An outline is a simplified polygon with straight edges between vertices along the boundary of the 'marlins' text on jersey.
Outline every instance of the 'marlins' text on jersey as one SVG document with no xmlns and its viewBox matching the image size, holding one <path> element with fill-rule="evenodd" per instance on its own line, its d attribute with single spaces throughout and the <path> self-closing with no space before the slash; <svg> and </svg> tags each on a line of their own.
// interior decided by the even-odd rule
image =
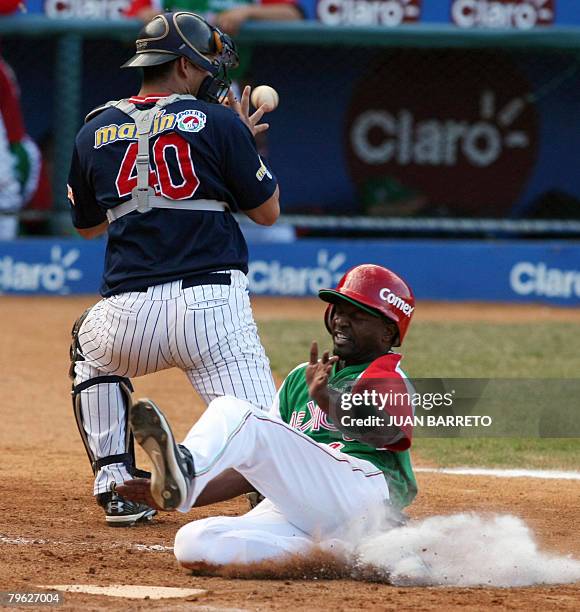
<svg viewBox="0 0 580 612">
<path fill-rule="evenodd" d="M 183 111 L 179 113 L 171 113 L 165 114 L 163 110 L 153 121 L 151 132 L 152 137 L 169 130 L 173 130 L 176 126 L 181 130 L 189 132 L 197 132 L 205 127 L 206 115 L 200 111 Z M 131 122 L 119 124 L 111 124 L 100 128 L 95 131 L 95 139 L 94 148 L 96 149 L 120 140 L 137 140 L 137 129 L 135 123 Z"/>
</svg>

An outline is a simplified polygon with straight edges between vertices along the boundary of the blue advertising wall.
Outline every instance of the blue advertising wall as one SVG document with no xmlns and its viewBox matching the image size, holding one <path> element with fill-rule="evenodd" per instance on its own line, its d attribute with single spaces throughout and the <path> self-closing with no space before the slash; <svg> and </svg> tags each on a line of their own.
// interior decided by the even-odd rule
<svg viewBox="0 0 580 612">
<path fill-rule="evenodd" d="M 531 302 L 580 307 L 580 244 L 552 242 L 506 242 L 488 243 L 465 241 L 376 241 L 300 240 L 294 243 L 250 244 L 251 264 L 249 274 L 250 290 L 254 295 L 313 296 L 321 288 L 335 285 L 344 272 L 354 265 L 371 262 L 384 265 L 400 273 L 413 287 L 418 300 Z M 103 240 L 94 241 L 38 239 L 29 239 L 10 242 L 0 242 L 0 294 L 40 294 L 59 295 L 97 293 L 100 281 L 105 244 Z"/>
<path fill-rule="evenodd" d="M 580 25 L 580 6 L 576 0 L 379 0 L 374 2 L 376 10 L 365 10 L 365 5 L 373 3 L 359 0 L 298 0 L 308 18 L 315 19 L 325 10 L 318 5 L 327 5 L 326 13 L 333 16 L 334 20 L 351 15 L 351 22 L 368 25 L 372 19 L 381 20 L 384 25 L 396 25 L 400 22 L 448 23 L 453 21 L 453 12 L 463 17 L 458 25 L 468 28 L 470 23 L 479 21 L 479 25 L 498 26 L 504 20 L 515 22 L 513 27 L 529 27 L 549 25 Z M 115 18 L 130 4 L 130 0 L 27 0 L 26 5 L 29 13 L 40 13 L 55 18 Z"/>
<path fill-rule="evenodd" d="M 576 25 L 580 23 L 580 7 L 577 0 L 383 0 L 375 1 L 376 11 L 365 10 L 364 6 L 372 5 L 371 0 L 359 2 L 351 0 L 299 0 L 309 18 L 324 20 L 328 23 L 341 19 L 341 23 L 362 24 L 368 25 L 372 23 L 396 26 L 402 23 L 454 23 L 460 27 L 517 27 L 521 29 L 551 25 Z"/>
</svg>

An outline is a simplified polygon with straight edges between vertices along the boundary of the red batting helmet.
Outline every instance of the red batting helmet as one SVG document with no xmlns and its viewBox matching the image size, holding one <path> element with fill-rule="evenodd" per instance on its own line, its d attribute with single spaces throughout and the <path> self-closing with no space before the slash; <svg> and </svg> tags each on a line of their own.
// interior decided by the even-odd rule
<svg viewBox="0 0 580 612">
<path fill-rule="evenodd" d="M 334 306 L 338 301 L 345 300 L 376 316 L 384 316 L 396 323 L 398 330 L 398 339 L 394 346 L 401 346 L 415 308 L 415 300 L 412 290 L 404 280 L 391 271 L 384 267 L 372 264 L 364 264 L 355 267 L 346 272 L 337 285 L 336 289 L 323 289 L 319 291 L 319 297 L 329 303 L 325 313 L 325 325 L 331 333 L 331 319 L 333 315 Z"/>
</svg>

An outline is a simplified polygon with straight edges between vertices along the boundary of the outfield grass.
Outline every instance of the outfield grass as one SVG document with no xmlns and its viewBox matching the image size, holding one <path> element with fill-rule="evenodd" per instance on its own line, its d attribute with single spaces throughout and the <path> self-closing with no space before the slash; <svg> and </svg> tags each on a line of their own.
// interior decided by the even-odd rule
<svg viewBox="0 0 580 612">
<path fill-rule="evenodd" d="M 411 377 L 474 378 L 580 378 L 580 325 L 572 323 L 533 323 L 500 325 L 483 323 L 416 323 L 405 340 L 403 368 Z M 566 469 L 580 469 L 580 439 L 527 439 L 499 438 L 439 439 L 417 438 L 414 443 L 414 455 L 416 460 L 438 466 L 467 466 Z M 275 376 L 280 380 L 296 365 L 307 360 L 311 340 L 316 339 L 322 349 L 331 347 L 330 339 L 322 322 L 282 321 L 259 321 L 260 334 L 268 352 Z"/>
</svg>

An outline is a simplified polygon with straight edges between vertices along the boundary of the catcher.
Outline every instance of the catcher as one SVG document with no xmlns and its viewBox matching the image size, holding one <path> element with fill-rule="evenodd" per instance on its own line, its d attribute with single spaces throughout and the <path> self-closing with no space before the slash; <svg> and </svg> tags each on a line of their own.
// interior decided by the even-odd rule
<svg viewBox="0 0 580 612">
<path fill-rule="evenodd" d="M 388 507 L 401 508 L 411 503 L 417 491 L 409 454 L 411 433 L 400 428 L 392 443 L 379 449 L 355 439 L 338 424 L 331 422 L 332 392 L 343 381 L 354 381 L 357 386 L 373 380 L 407 383 L 400 367 L 401 355 L 390 350 L 403 342 L 415 307 L 413 293 L 404 280 L 386 268 L 374 265 L 361 265 L 347 272 L 335 289 L 320 290 L 319 297 L 328 303 L 324 321 L 333 341 L 333 357 L 326 351 L 319 360 L 317 344 L 312 344 L 309 362 L 296 367 L 284 381 L 268 414 L 246 401 L 227 396 L 213 400 L 179 446 L 162 412 L 149 400 L 140 400 L 131 408 L 130 421 L 137 441 L 148 454 L 153 465 L 151 480 L 137 479 L 120 486 L 121 495 L 165 509 L 186 512 L 192 507 L 209 504 L 255 490 L 267 498 L 245 515 L 237 517 L 216 516 L 188 523 L 177 532 L 174 553 L 184 567 L 199 564 L 251 563 L 291 553 L 305 553 L 316 540 L 344 537 L 346 527 L 356 521 L 358 529 L 370 529 Z M 403 408 L 411 415 L 411 406 Z"/>
</svg>

